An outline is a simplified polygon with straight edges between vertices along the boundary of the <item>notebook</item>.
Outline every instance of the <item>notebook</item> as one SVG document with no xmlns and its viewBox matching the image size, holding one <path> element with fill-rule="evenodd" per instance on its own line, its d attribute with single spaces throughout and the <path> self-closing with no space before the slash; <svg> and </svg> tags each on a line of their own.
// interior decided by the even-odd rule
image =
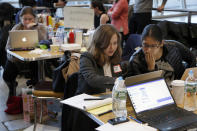
<svg viewBox="0 0 197 131">
<path fill-rule="evenodd" d="M 172 95 L 171 94 L 167 85 L 164 79 L 165 78 L 153 78 L 155 79 L 151 79 L 131 84 L 126 85 L 129 97 L 135 113 L 137 119 L 141 120 L 143 122 L 147 123 L 151 126 L 156 128 L 160 130 L 184 130 L 184 129 L 196 127 L 193 123 L 197 122 L 197 115 L 193 113 L 178 107 L 177 106 Z"/>
<path fill-rule="evenodd" d="M 14 31 L 10 31 L 9 33 L 11 45 L 10 48 L 11 46 L 10 50 L 15 50 L 13 51 L 17 50 L 15 51 L 20 50 L 31 50 L 35 48 L 38 43 L 38 31 L 36 30 L 12 30 Z"/>
</svg>

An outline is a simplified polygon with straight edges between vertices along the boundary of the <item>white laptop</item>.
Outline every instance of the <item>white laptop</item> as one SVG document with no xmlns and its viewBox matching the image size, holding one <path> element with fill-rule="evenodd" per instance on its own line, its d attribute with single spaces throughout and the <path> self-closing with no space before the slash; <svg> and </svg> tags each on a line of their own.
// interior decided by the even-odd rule
<svg viewBox="0 0 197 131">
<path fill-rule="evenodd" d="M 38 40 L 38 31 L 36 30 L 12 30 L 14 31 L 10 31 L 9 33 L 11 45 L 9 46 L 11 47 L 10 50 L 30 50 L 35 48 L 39 41 Z"/>
</svg>

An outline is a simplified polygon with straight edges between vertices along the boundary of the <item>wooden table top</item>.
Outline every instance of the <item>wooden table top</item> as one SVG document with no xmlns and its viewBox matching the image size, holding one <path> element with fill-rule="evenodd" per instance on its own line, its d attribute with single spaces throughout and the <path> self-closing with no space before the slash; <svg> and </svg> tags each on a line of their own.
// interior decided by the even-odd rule
<svg viewBox="0 0 197 131">
<path fill-rule="evenodd" d="M 115 116 L 112 111 L 111 113 L 110 111 L 110 113 L 105 114 L 101 116 L 93 115 L 94 114 L 90 114 L 88 115 L 93 117 L 90 117 L 94 120 L 100 125 L 107 123 L 108 120 L 116 117 Z M 136 118 L 135 115 L 133 108 L 131 105 L 129 98 L 127 96 L 127 105 L 126 103 L 127 109 L 127 116 L 131 116 L 135 118 Z M 106 94 L 107 93 L 103 93 L 99 94 L 94 96 L 98 96 Z M 179 105 L 176 106 L 183 108 L 183 104 Z M 131 121 L 135 121 L 133 120 L 129 118 L 127 118 Z M 196 114 L 197 114 L 197 110 L 193 112 L 195 113 Z M 197 96 L 196 94 L 196 98 L 197 100 Z"/>
<path fill-rule="evenodd" d="M 35 53 L 35 50 L 27 51 L 13 51 L 7 50 L 7 54 L 8 52 L 9 54 L 14 56 L 19 59 L 23 61 L 35 61 L 48 59 L 59 58 L 63 56 L 64 52 L 54 52 L 47 50 L 40 50 L 40 52 L 39 53 Z"/>
</svg>

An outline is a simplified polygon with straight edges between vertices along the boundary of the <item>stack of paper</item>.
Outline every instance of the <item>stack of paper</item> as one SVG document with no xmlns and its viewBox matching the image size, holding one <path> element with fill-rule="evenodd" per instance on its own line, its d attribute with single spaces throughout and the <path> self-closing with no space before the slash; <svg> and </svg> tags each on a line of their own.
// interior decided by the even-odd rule
<svg viewBox="0 0 197 131">
<path fill-rule="evenodd" d="M 80 50 L 81 49 L 81 45 L 76 43 L 71 43 L 73 44 L 62 44 L 60 48 L 64 51 L 69 50 Z"/>
<path fill-rule="evenodd" d="M 129 121 L 129 122 L 124 123 L 116 125 L 112 125 L 108 123 L 105 124 L 95 129 L 98 131 L 156 131 L 158 130 L 154 128 L 146 125 L 141 124 L 134 122 Z"/>
<path fill-rule="evenodd" d="M 98 97 L 97 97 L 85 94 L 80 94 L 82 95 L 79 95 L 69 98 L 65 100 L 61 101 L 61 103 L 69 105 L 79 109 L 84 110 L 96 115 L 100 114 L 107 111 L 112 110 L 112 98 L 108 98 L 101 100 L 96 100 L 84 101 L 84 99 L 89 98 L 100 98 Z"/>
</svg>

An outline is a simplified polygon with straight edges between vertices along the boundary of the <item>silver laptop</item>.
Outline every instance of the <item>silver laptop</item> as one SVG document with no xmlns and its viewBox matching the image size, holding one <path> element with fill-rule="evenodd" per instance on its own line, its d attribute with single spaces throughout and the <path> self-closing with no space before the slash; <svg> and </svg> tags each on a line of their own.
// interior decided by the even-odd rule
<svg viewBox="0 0 197 131">
<path fill-rule="evenodd" d="M 11 46 L 11 50 L 18 50 L 16 49 L 21 50 L 31 49 L 35 48 L 39 41 L 38 40 L 38 31 L 36 30 L 13 30 L 15 31 L 10 31 L 9 33 L 11 45 L 10 48 Z"/>
<path fill-rule="evenodd" d="M 163 77 L 164 73 L 164 71 L 162 70 L 157 70 L 159 71 L 155 71 L 151 72 L 138 75 L 132 76 L 125 78 L 125 84 L 127 85 L 141 81 L 143 81 L 149 79 Z"/>
</svg>

